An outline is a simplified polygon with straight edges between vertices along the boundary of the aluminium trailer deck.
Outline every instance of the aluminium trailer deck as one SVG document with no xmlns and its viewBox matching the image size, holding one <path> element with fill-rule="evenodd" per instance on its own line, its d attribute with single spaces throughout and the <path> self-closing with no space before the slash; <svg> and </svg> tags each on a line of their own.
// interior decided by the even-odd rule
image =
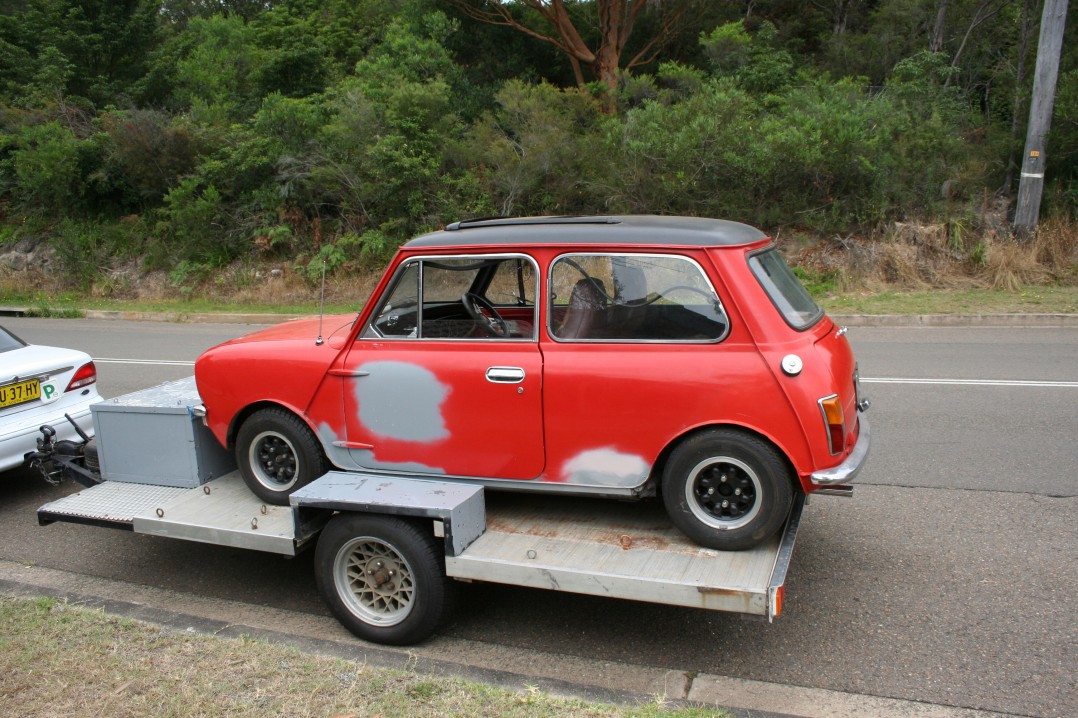
<svg viewBox="0 0 1078 718">
<path fill-rule="evenodd" d="M 494 493 L 470 484 L 334 471 L 294 493 L 292 507 L 267 506 L 249 492 L 236 471 L 194 489 L 109 481 L 41 506 L 38 512 L 39 523 L 69 522 L 121 528 L 139 533 L 293 555 L 313 542 L 334 511 L 353 511 L 411 516 L 432 520 L 435 534 L 446 538 L 446 575 L 460 580 L 483 581 L 739 613 L 772 619 L 781 613 L 786 575 L 805 501 L 799 495 L 788 520 L 778 535 L 751 551 L 726 552 L 698 547 L 671 525 L 658 502 L 624 503 L 609 500 Z"/>
</svg>

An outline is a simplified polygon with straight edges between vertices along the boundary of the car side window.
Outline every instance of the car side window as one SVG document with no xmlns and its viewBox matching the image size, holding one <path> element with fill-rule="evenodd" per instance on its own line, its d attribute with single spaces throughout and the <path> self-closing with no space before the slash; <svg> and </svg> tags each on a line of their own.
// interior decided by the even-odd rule
<svg viewBox="0 0 1078 718">
<path fill-rule="evenodd" d="M 443 339 L 535 339 L 537 271 L 533 261 L 524 256 L 459 256 L 416 259 L 401 265 L 383 300 L 362 336 L 368 338 Z"/>
<path fill-rule="evenodd" d="M 550 275 L 550 333 L 555 339 L 567 341 L 674 342 L 714 342 L 724 338 L 728 327 L 728 318 L 714 289 L 701 267 L 691 258 L 673 255 L 616 254 L 575 254 L 561 256 L 552 264 Z"/>
</svg>

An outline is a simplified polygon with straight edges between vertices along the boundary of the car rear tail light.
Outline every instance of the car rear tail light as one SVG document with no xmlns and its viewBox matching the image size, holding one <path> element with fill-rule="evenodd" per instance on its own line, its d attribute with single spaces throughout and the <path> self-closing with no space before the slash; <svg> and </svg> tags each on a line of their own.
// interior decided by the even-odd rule
<svg viewBox="0 0 1078 718">
<path fill-rule="evenodd" d="M 846 440 L 846 431 L 843 411 L 839 397 L 835 394 L 818 400 L 827 430 L 830 453 L 834 455 L 844 451 Z"/>
<path fill-rule="evenodd" d="M 92 361 L 79 368 L 75 373 L 65 391 L 71 391 L 88 386 L 96 382 L 96 367 Z"/>
</svg>

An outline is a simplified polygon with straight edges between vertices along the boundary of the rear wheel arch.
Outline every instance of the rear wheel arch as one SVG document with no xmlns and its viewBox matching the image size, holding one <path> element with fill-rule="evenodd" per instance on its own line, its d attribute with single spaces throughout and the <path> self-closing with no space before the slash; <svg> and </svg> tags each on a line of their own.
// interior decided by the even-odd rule
<svg viewBox="0 0 1078 718">
<path fill-rule="evenodd" d="M 717 430 L 727 430 L 741 433 L 767 443 L 784 461 L 793 480 L 793 488 L 803 490 L 796 465 L 792 461 L 789 454 L 784 447 L 776 442 L 768 435 L 749 427 L 740 424 L 714 423 L 695 427 L 674 438 L 663 448 L 653 465 L 649 480 L 661 495 L 661 479 L 667 463 L 674 450 L 688 440 L 697 435 Z"/>
</svg>

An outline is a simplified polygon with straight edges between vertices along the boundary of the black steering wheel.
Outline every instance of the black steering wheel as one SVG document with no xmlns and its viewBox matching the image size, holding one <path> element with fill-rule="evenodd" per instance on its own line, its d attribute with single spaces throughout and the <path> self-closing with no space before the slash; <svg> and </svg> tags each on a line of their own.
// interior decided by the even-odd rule
<svg viewBox="0 0 1078 718">
<path fill-rule="evenodd" d="M 461 298 L 462 303 L 470 316 L 486 331 L 492 336 L 503 338 L 507 338 L 511 336 L 509 328 L 506 322 L 498 313 L 490 302 L 484 298 L 472 292 L 465 292 Z"/>
</svg>

